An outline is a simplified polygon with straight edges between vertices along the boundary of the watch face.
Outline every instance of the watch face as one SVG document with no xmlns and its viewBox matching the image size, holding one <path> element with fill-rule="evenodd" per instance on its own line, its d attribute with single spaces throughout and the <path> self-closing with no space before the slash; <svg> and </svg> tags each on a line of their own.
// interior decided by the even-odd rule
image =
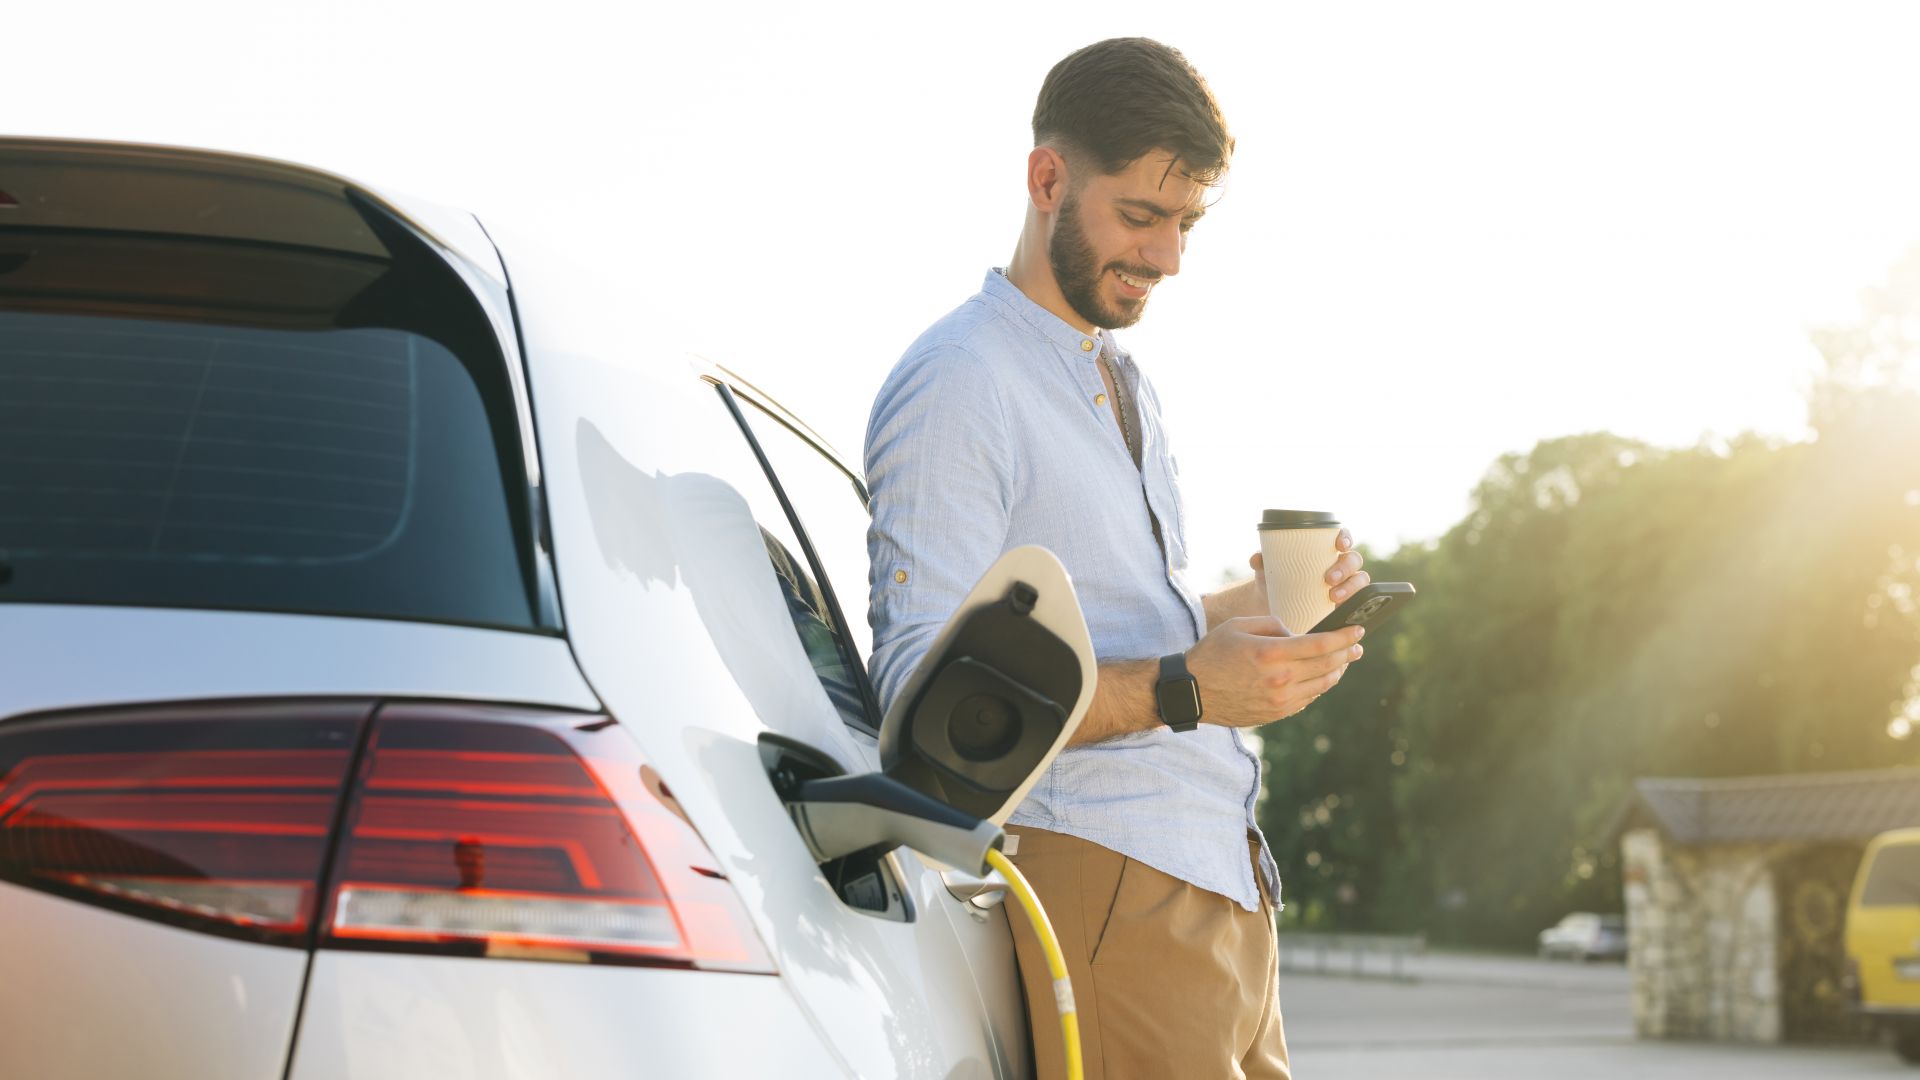
<svg viewBox="0 0 1920 1080">
<path fill-rule="evenodd" d="M 1197 720 L 1200 714 L 1200 703 L 1196 679 L 1170 679 L 1157 684 L 1156 692 L 1162 720 L 1170 724 L 1189 724 Z"/>
</svg>

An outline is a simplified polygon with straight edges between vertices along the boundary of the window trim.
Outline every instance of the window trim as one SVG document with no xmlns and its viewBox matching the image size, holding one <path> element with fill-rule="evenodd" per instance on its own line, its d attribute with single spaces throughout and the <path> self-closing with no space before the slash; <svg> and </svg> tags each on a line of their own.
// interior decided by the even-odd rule
<svg viewBox="0 0 1920 1080">
<path fill-rule="evenodd" d="M 723 375 L 725 379 L 703 376 L 707 381 L 717 386 L 723 386 L 735 396 L 757 407 L 824 456 L 847 477 L 859 495 L 864 506 L 870 506 L 870 494 L 859 471 L 851 467 L 845 458 L 822 436 L 758 388 L 733 371 L 716 364 L 715 368 Z"/>
<path fill-rule="evenodd" d="M 866 658 L 860 656 L 845 628 L 847 623 L 835 590 L 811 539 L 743 411 L 734 387 L 728 382 L 706 376 L 702 376 L 718 393 L 758 463 L 802 549 L 802 553 L 835 620 L 834 635 L 854 674 L 863 704 L 864 723 L 847 725 L 877 739 L 882 719 L 867 667 Z M 746 400 L 821 452 L 826 460 L 849 476 L 864 505 L 869 500 L 865 486 L 849 472 L 844 462 L 815 436 L 811 437 L 800 427 L 781 418 L 784 410 L 767 409 L 752 395 Z"/>
</svg>

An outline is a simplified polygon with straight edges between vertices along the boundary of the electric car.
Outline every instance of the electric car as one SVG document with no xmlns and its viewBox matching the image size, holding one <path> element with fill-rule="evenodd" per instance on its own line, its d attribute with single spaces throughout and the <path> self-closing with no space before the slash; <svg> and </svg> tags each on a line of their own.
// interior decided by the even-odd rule
<svg viewBox="0 0 1920 1080">
<path fill-rule="evenodd" d="M 1019 1077 L 1029 1072 L 1028 1034 L 998 877 L 940 867 L 906 847 L 846 842 L 826 853 L 795 822 L 807 785 L 881 769 L 884 727 L 867 674 L 865 492 L 859 475 L 807 426 L 727 369 L 648 350 L 644 299 L 612 294 L 549 250 L 490 234 L 473 216 L 390 196 L 315 169 L 221 153 L 119 144 L 0 139 L 0 981 L 0 1050 L 7 1076 L 224 1080 L 462 1077 Z"/>
</svg>

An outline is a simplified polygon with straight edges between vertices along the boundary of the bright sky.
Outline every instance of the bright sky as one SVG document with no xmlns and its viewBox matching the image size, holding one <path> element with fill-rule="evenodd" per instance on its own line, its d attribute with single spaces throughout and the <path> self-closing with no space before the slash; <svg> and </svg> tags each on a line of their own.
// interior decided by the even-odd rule
<svg viewBox="0 0 1920 1080">
<path fill-rule="evenodd" d="M 635 347 L 686 347 L 743 370 L 857 459 L 872 395 L 904 346 L 1010 256 L 1020 221 L 1032 99 L 1052 62 L 1093 39 L 1141 33 L 1180 47 L 1212 83 L 1240 144 L 1225 196 L 1193 236 L 1182 275 L 1158 287 L 1146 318 L 1123 338 L 1160 389 L 1188 488 L 1196 582 L 1245 563 L 1262 507 L 1333 509 L 1376 548 L 1438 535 L 1462 515 L 1468 491 L 1494 457 L 1556 435 L 1603 428 L 1676 446 L 1752 428 L 1789 438 L 1802 432 L 1804 389 L 1817 364 L 1806 329 L 1852 315 L 1856 296 L 1920 237 L 1920 4 L 1704 3 L 1306 5 L 1056 4 L 697 4 L 340 2 L 303 5 L 245 2 L 15 4 L 6 14 L 0 121 L 8 132 L 202 145 L 294 160 L 475 211 L 487 222 L 542 233 L 629 290 Z"/>
</svg>

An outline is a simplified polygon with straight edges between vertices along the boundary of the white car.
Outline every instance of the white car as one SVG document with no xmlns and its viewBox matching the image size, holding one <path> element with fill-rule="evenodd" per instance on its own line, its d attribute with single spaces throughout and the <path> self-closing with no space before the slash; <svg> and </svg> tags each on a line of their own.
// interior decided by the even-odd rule
<svg viewBox="0 0 1920 1080">
<path fill-rule="evenodd" d="M 648 349 L 647 298 L 610 294 L 544 251 L 494 240 L 472 216 L 390 197 L 310 168 L 207 151 L 5 138 L 0 147 L 0 1052 L 6 1076 L 218 1080 L 469 1077 L 1017 1077 L 1029 1074 L 1028 1031 L 998 878 L 941 870 L 903 846 L 822 859 L 789 806 L 806 781 L 879 769 L 881 724 L 867 676 L 865 493 L 860 477 L 803 424 L 724 369 Z"/>
<path fill-rule="evenodd" d="M 1538 938 L 1538 953 L 1544 959 L 1563 957 L 1588 961 L 1624 959 L 1628 950 L 1624 916 L 1576 912 L 1567 915 L 1557 924 L 1540 932 Z"/>
</svg>

